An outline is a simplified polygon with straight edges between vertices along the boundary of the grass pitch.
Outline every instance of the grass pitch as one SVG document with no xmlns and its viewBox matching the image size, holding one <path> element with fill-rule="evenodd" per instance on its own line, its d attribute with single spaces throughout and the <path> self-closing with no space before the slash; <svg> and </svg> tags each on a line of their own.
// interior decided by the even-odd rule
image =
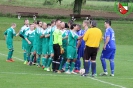
<svg viewBox="0 0 133 88">
<path fill-rule="evenodd" d="M 82 77 L 78 74 L 79 75 L 67 75 L 63 73 L 62 74 L 58 74 L 44 71 L 42 68 L 37 68 L 36 66 L 32 66 L 24 65 L 23 62 L 23 52 L 21 48 L 21 41 L 14 41 L 14 49 L 15 49 L 13 57 L 15 60 L 15 62 L 11 63 L 6 62 L 6 56 L 8 52 L 8 50 L 6 47 L 5 41 L 4 40 L 0 40 L 0 63 L 1 61 L 0 68 L 0 87 L 3 88 L 131 88 L 133 87 L 132 80 L 133 82 L 133 78 L 132 73 L 133 73 L 132 66 L 133 61 L 132 57 L 133 57 L 132 53 L 133 47 L 130 45 L 117 45 L 117 48 L 115 60 L 115 76 L 113 77 L 108 76 L 102 77 L 98 75 L 102 72 L 102 67 L 100 61 L 100 56 L 102 48 L 103 45 L 101 43 L 101 47 L 97 57 L 97 72 L 98 76 L 94 78 L 90 77 Z M 108 60 L 107 62 L 108 67 L 108 71 L 110 74 L 109 64 Z"/>
</svg>

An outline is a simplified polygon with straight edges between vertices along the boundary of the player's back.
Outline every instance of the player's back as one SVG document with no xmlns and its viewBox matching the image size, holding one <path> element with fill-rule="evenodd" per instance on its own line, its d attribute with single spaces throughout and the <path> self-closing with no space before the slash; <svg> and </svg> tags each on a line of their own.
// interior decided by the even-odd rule
<svg viewBox="0 0 133 88">
<path fill-rule="evenodd" d="M 93 28 L 91 28 L 88 30 L 87 31 L 85 34 L 84 38 L 82 38 L 86 41 L 86 45 L 90 47 L 99 47 L 99 44 L 102 39 L 102 33 L 100 29 L 95 27 Z"/>
<path fill-rule="evenodd" d="M 75 32 L 71 31 L 70 32 L 68 36 L 68 46 L 72 46 L 72 47 L 76 48 L 76 45 L 78 36 Z"/>
</svg>

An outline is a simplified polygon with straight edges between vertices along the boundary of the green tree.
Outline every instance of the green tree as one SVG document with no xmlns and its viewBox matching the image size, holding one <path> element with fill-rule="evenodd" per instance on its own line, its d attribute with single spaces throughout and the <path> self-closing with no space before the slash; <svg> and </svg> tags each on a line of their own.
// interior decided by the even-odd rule
<svg viewBox="0 0 133 88">
<path fill-rule="evenodd" d="M 75 0 L 74 3 L 73 14 L 80 14 L 81 12 L 82 4 L 83 0 Z"/>
</svg>

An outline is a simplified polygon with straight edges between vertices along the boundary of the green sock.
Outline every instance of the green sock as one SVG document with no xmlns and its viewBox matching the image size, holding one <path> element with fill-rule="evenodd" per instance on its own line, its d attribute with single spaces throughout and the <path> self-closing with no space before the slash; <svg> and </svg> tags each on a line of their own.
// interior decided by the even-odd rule
<svg viewBox="0 0 133 88">
<path fill-rule="evenodd" d="M 68 70 L 70 64 L 71 63 L 67 62 L 66 63 L 65 71 L 69 71 Z"/>
<path fill-rule="evenodd" d="M 62 68 L 62 67 L 66 61 L 67 60 L 63 59 L 60 64 L 59 70 L 63 69 Z"/>
<path fill-rule="evenodd" d="M 50 66 L 52 62 L 52 58 L 50 57 L 48 60 L 47 67 L 51 67 Z"/>
<path fill-rule="evenodd" d="M 48 60 L 48 58 L 46 58 L 45 65 L 46 69 L 47 68 Z"/>
<path fill-rule="evenodd" d="M 42 64 L 45 68 L 46 66 L 46 58 L 43 57 L 42 60 Z"/>
<path fill-rule="evenodd" d="M 11 51 L 11 55 L 10 58 L 12 58 L 13 52 L 14 51 Z"/>
<path fill-rule="evenodd" d="M 30 61 L 32 61 L 33 63 L 34 55 L 31 55 Z"/>
<path fill-rule="evenodd" d="M 75 62 L 73 62 L 71 63 L 70 72 L 72 72 L 75 66 Z"/>
<path fill-rule="evenodd" d="M 41 59 L 40 55 L 37 59 L 37 62 L 40 66 L 40 57 Z"/>
<path fill-rule="evenodd" d="M 8 54 L 7 60 L 11 59 L 11 55 L 12 51 L 9 51 Z"/>
<path fill-rule="evenodd" d="M 27 56 L 25 51 L 23 54 L 24 58 L 24 62 L 25 61 L 27 60 Z"/>
</svg>

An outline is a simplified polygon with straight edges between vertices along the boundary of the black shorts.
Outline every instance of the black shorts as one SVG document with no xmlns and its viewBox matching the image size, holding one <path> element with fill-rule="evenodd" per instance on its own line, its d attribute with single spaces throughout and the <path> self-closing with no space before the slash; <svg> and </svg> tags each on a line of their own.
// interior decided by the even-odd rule
<svg viewBox="0 0 133 88">
<path fill-rule="evenodd" d="M 95 60 L 96 60 L 97 52 L 98 48 L 94 47 L 90 47 L 86 46 L 84 53 L 84 60 L 90 60 L 88 59 Z"/>
</svg>

